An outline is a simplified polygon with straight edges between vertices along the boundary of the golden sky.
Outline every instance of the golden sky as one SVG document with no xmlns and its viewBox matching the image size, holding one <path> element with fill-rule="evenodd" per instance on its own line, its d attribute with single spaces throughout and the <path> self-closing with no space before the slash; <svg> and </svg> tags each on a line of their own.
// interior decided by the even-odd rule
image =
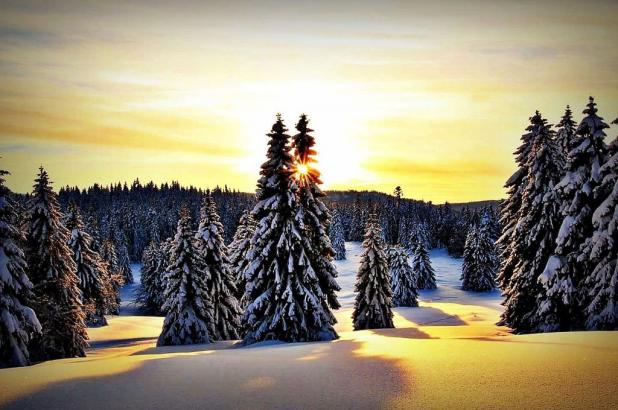
<svg viewBox="0 0 618 410">
<path fill-rule="evenodd" d="M 601 115 L 610 121 L 618 115 L 618 2 L 520 1 L 498 2 L 428 1 L 270 1 L 120 2 L 68 1 L 0 1 L 0 166 L 12 172 L 8 185 L 17 192 L 29 191 L 38 166 L 43 163 L 57 185 L 85 185 L 123 180 L 178 181 L 203 187 L 221 184 L 252 192 L 265 151 L 266 135 L 278 111 L 292 130 L 300 113 L 308 113 L 314 130 L 326 189 L 374 189 L 391 192 L 395 185 L 402 185 L 406 197 L 451 203 L 503 197 L 503 183 L 514 169 L 512 154 L 531 114 L 538 108 L 552 123 L 557 122 L 566 104 L 571 104 L 578 120 L 590 94 L 596 97 Z"/>
</svg>

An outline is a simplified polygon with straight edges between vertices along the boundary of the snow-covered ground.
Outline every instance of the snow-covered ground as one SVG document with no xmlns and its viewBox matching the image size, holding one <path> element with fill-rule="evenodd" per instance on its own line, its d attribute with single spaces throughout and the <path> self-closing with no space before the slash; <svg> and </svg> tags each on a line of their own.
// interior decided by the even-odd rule
<svg viewBox="0 0 618 410">
<path fill-rule="evenodd" d="M 87 358 L 51 361 L 26 368 L 0 370 L 0 407 L 13 408 L 111 409 L 118 408 L 168 409 L 173 408 L 514 408 L 618 408 L 618 332 L 582 332 L 516 336 L 495 325 L 501 310 L 499 292 L 480 294 L 461 291 L 459 280 L 461 261 L 450 257 L 442 250 L 433 250 L 430 255 L 437 275 L 438 290 L 421 292 L 421 307 L 395 309 L 395 329 L 352 332 L 350 317 L 354 301 L 353 286 L 361 252 L 360 243 L 346 243 L 349 260 L 338 262 L 341 309 L 337 312 L 339 341 L 323 343 L 267 344 L 240 349 L 234 342 L 178 347 L 155 348 L 155 341 L 161 329 L 162 317 L 139 316 L 130 299 L 138 284 L 124 287 L 121 316 L 109 318 L 110 326 L 89 330 L 91 345 Z"/>
</svg>

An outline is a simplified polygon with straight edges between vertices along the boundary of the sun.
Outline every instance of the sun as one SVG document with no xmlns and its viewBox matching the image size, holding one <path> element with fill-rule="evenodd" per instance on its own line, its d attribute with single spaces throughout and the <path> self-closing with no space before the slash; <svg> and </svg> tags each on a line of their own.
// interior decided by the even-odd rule
<svg viewBox="0 0 618 410">
<path fill-rule="evenodd" d="M 308 175 L 309 171 L 309 166 L 306 164 L 298 164 L 296 168 L 296 171 L 299 176 L 304 176 Z"/>
</svg>

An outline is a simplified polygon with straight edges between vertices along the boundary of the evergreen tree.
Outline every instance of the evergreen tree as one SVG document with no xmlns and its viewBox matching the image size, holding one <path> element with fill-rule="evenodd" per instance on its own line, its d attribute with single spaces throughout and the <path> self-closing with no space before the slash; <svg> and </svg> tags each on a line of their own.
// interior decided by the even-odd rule
<svg viewBox="0 0 618 410">
<path fill-rule="evenodd" d="M 82 303 L 86 317 L 86 323 L 90 326 L 103 326 L 107 325 L 107 321 L 105 317 L 106 309 L 105 286 L 104 279 L 108 274 L 105 270 L 105 266 L 101 259 L 99 254 L 95 252 L 91 249 L 92 240 L 90 236 L 86 231 L 79 209 L 73 204 L 69 209 L 69 213 L 67 214 L 65 226 L 70 231 L 69 247 L 72 251 L 73 260 L 75 261 L 77 274 L 79 281 L 79 285 L 82 295 Z"/>
<path fill-rule="evenodd" d="M 247 282 L 245 298 L 248 302 L 243 319 L 247 333 L 244 339 L 247 344 L 268 340 L 279 340 L 291 342 L 306 341 L 332 340 L 338 337 L 333 328 L 332 314 L 324 308 L 323 301 L 325 297 L 321 290 L 318 277 L 311 264 L 304 234 L 295 217 L 297 205 L 296 195 L 297 187 L 293 177 L 295 170 L 286 129 L 279 115 L 269 135 L 267 161 L 261 166 L 261 177 L 258 182 L 257 203 L 252 213 L 259 224 L 251 241 L 251 249 L 248 256 L 251 262 L 245 274 Z"/>
<path fill-rule="evenodd" d="M 583 294 L 583 284 L 591 269 L 584 245 L 585 240 L 593 235 L 592 213 L 595 203 L 593 193 L 601 182 L 599 171 L 606 158 L 607 148 L 604 141 L 605 136 L 604 129 L 609 128 L 598 115 L 595 100 L 591 97 L 584 112 L 585 116 L 576 130 L 577 137 L 568 158 L 568 172 L 556 186 L 556 190 L 563 203 L 562 212 L 564 218 L 560 227 L 556 241 L 556 249 L 548 261 L 545 270 L 539 279 L 544 288 L 539 307 L 540 331 L 562 331 L 583 328 L 583 313 L 587 305 L 588 295 Z"/>
<path fill-rule="evenodd" d="M 124 284 L 130 284 L 134 283 L 134 280 L 130 265 L 130 260 L 129 253 L 126 242 L 126 238 L 124 234 L 119 230 L 114 230 L 114 242 L 119 272 L 122 276 Z"/>
<path fill-rule="evenodd" d="M 490 291 L 495 288 L 496 258 L 494 244 L 486 231 L 473 225 L 469 231 L 466 239 L 463 259 L 461 281 L 462 279 L 462 289 L 478 292 Z"/>
<path fill-rule="evenodd" d="M 303 227 L 305 240 L 304 249 L 309 259 L 310 265 L 318 279 L 320 290 L 316 295 L 322 297 L 323 312 L 330 316 L 331 326 L 337 322 L 331 310 L 340 308 L 336 293 L 340 288 L 336 280 L 337 274 L 336 268 L 332 262 L 335 252 L 332 247 L 328 233 L 330 225 L 330 212 L 322 200 L 326 196 L 318 186 L 322 183 L 315 159 L 316 151 L 314 150 L 315 140 L 312 134 L 313 130 L 308 127 L 309 121 L 304 113 L 296 125 L 297 133 L 294 138 L 296 177 L 299 188 L 298 195 L 298 205 L 296 218 L 299 226 Z M 327 333 L 333 329 L 324 328 Z"/>
<path fill-rule="evenodd" d="M 469 226 L 468 222 L 464 219 L 460 217 L 451 227 L 450 234 L 446 245 L 449 255 L 456 257 L 460 257 L 463 255 L 465 243 Z"/>
<path fill-rule="evenodd" d="M 250 247 L 251 240 L 256 228 L 256 223 L 249 211 L 245 211 L 241 218 L 232 242 L 229 247 L 229 263 L 231 272 L 235 279 L 236 295 L 237 299 L 244 308 L 244 302 L 243 298 L 246 284 L 245 276 L 245 272 L 250 262 L 248 258 L 248 254 Z"/>
<path fill-rule="evenodd" d="M 384 248 L 379 226 L 375 215 L 371 215 L 368 221 L 363 245 L 364 251 L 361 257 L 361 261 L 355 285 L 356 298 L 352 317 L 355 330 L 382 328 L 393 328 L 392 299 L 392 292 L 389 277 L 387 257 Z"/>
<path fill-rule="evenodd" d="M 393 293 L 393 305 L 396 307 L 418 307 L 418 294 L 416 286 L 416 277 L 409 260 L 409 255 L 406 249 L 396 246 L 389 249 L 388 256 L 388 261 L 390 272 L 391 285 Z"/>
<path fill-rule="evenodd" d="M 361 208 L 360 201 L 356 201 L 353 211 L 352 220 L 350 226 L 349 240 L 357 242 L 363 240 L 365 229 L 365 221 L 367 218 L 367 211 Z"/>
<path fill-rule="evenodd" d="M 79 280 L 68 243 L 70 234 L 62 224 L 58 201 L 56 195 L 51 188 L 47 172 L 41 167 L 35 183 L 29 206 L 29 230 L 27 240 L 27 253 L 30 276 L 34 286 L 34 308 L 42 326 L 42 335 L 33 340 L 33 345 L 41 359 L 50 359 L 84 356 L 87 345 L 87 337 L 81 301 L 81 293 L 78 286 Z"/>
<path fill-rule="evenodd" d="M 561 121 L 557 124 L 558 128 L 556 135 L 556 141 L 564 162 L 567 160 L 569 153 L 574 147 L 575 132 L 577 128 L 577 124 L 572 117 L 572 112 L 569 105 L 567 105 L 564 114 L 561 119 Z"/>
<path fill-rule="evenodd" d="M 33 309 L 27 306 L 28 300 L 31 296 L 32 284 L 26 275 L 27 267 L 20 244 L 23 240 L 23 233 L 14 223 L 17 217 L 12 201 L 9 197 L 10 191 L 5 185 L 5 176 L 10 173 L 4 170 L 0 170 L 0 368 L 30 365 L 30 355 L 28 345 L 33 335 L 41 334 L 41 326 Z"/>
<path fill-rule="evenodd" d="M 584 252 L 588 259 L 591 270 L 584 285 L 584 289 L 589 301 L 586 308 L 586 321 L 585 325 L 587 329 L 595 329 L 618 330 L 618 137 L 609 146 L 609 158 L 599 171 L 600 185 L 594 190 L 595 202 L 600 204 L 593 213 L 592 218 L 594 233 L 586 242 Z M 617 118 L 612 124 L 618 124 Z"/>
<path fill-rule="evenodd" d="M 500 225 L 494 209 L 489 205 L 482 210 L 480 214 L 479 225 L 480 228 L 486 230 L 490 238 L 495 242 L 496 242 L 500 235 Z M 497 261 L 499 255 L 496 253 Z"/>
<path fill-rule="evenodd" d="M 400 244 L 402 240 L 400 233 L 401 217 L 401 204 L 403 196 L 403 191 L 401 186 L 396 186 L 393 192 L 393 196 L 395 197 L 395 207 L 393 228 L 392 237 L 392 241 L 396 244 Z"/>
<path fill-rule="evenodd" d="M 157 346 L 178 345 L 209 343 L 213 340 L 210 332 L 214 329 L 213 307 L 207 282 L 209 278 L 203 267 L 194 243 L 194 235 L 191 229 L 189 212 L 186 208 L 181 211 L 176 234 L 172 246 L 173 261 L 167 269 L 166 276 L 167 285 L 164 296 L 165 300 L 163 307 L 166 314 L 161 335 L 158 339 Z"/>
<path fill-rule="evenodd" d="M 500 222 L 502 229 L 502 234 L 497 242 L 500 252 L 500 266 L 497 277 L 497 281 L 500 287 L 503 291 L 507 290 L 510 284 L 511 277 L 520 259 L 518 253 L 513 249 L 516 243 L 513 237 L 515 227 L 519 221 L 522 193 L 527 181 L 528 172 L 527 163 L 532 146 L 532 142 L 540 131 L 547 128 L 540 114 L 537 110 L 534 115 L 530 118 L 530 124 L 526 129 L 526 133 L 522 135 L 520 145 L 514 153 L 518 168 L 505 184 L 507 191 L 507 197 L 501 205 Z"/>
<path fill-rule="evenodd" d="M 167 287 L 167 275 L 165 274 L 167 267 L 174 263 L 173 245 L 174 239 L 173 237 L 169 237 L 164 241 L 160 245 L 158 254 L 156 259 L 158 276 L 157 277 L 156 286 L 160 289 L 161 293 L 160 297 L 162 302 L 164 302 L 164 294 Z"/>
<path fill-rule="evenodd" d="M 561 148 L 555 139 L 550 125 L 540 115 L 538 123 L 543 125 L 536 129 L 528 159 L 525 164 L 528 171 L 528 178 L 521 194 L 520 216 L 513 230 L 511 249 L 517 256 L 518 262 L 513 271 L 509 287 L 503 291 L 505 309 L 499 324 L 509 326 L 515 333 L 527 333 L 535 330 L 541 323 L 536 313 L 538 298 L 542 296 L 543 290 L 538 281 L 550 256 L 553 252 L 558 228 L 561 221 L 560 204 L 555 187 L 561 177 L 564 166 Z"/>
<path fill-rule="evenodd" d="M 124 283 L 124 279 L 119 266 L 114 243 L 111 239 L 107 239 L 102 242 L 100 256 L 101 256 L 107 275 L 105 279 L 105 284 L 106 313 L 110 315 L 119 315 L 120 299 L 119 292 L 121 287 Z"/>
<path fill-rule="evenodd" d="M 426 249 L 422 242 L 419 242 L 416 246 L 413 253 L 411 265 L 417 281 L 417 289 L 424 289 L 428 290 L 437 288 L 435 274 L 434 270 L 431 265 L 430 259 Z"/>
<path fill-rule="evenodd" d="M 236 296 L 235 280 L 229 268 L 229 262 L 226 255 L 227 251 L 222 235 L 224 231 L 217 213 L 216 204 L 209 192 L 203 201 L 199 226 L 196 235 L 196 250 L 204 267 L 207 279 L 207 285 L 212 303 L 213 311 L 214 327 L 210 335 L 212 340 L 230 340 L 239 338 L 238 331 L 240 327 L 240 318 L 241 312 Z"/>
<path fill-rule="evenodd" d="M 162 282 L 160 278 L 163 273 L 160 267 L 161 259 L 160 250 L 159 246 L 155 242 L 151 242 L 144 252 L 142 260 L 140 286 L 137 292 L 136 301 L 141 307 L 143 311 L 149 314 L 158 315 L 162 313 L 161 309 L 163 304 L 163 294 L 164 290 L 161 286 Z"/>
<path fill-rule="evenodd" d="M 100 254 L 101 244 L 100 232 L 99 231 L 97 219 L 93 215 L 89 215 L 87 219 L 87 223 L 85 224 L 85 228 L 86 232 L 90 235 L 91 239 L 91 249 L 95 252 Z"/>
<path fill-rule="evenodd" d="M 334 255 L 335 260 L 346 260 L 345 239 L 344 228 L 338 211 L 335 209 L 332 213 L 332 223 L 330 227 L 329 234 L 331 242 L 333 247 Z"/>
<path fill-rule="evenodd" d="M 422 243 L 426 248 L 429 247 L 431 242 L 428 236 L 429 234 L 427 224 L 418 222 L 412 224 L 408 237 L 407 243 L 406 244 L 411 250 L 415 249 L 418 243 Z"/>
</svg>

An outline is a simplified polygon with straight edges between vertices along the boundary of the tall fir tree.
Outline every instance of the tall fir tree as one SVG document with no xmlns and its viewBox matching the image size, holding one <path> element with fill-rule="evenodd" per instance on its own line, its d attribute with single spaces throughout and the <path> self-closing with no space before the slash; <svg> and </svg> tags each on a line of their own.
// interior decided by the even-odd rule
<svg viewBox="0 0 618 410">
<path fill-rule="evenodd" d="M 250 262 L 248 258 L 248 254 L 250 247 L 251 240 L 256 228 L 256 223 L 249 211 L 245 211 L 241 217 L 232 242 L 229 247 L 229 263 L 231 271 L 235 279 L 236 297 L 243 308 L 245 303 L 243 299 L 246 283 L 245 272 Z"/>
<path fill-rule="evenodd" d="M 6 170 L 0 170 L 0 368 L 8 367 L 25 366 L 30 365 L 29 343 L 33 336 L 41 333 L 41 326 L 33 309 L 28 306 L 31 297 L 32 285 L 27 275 L 27 265 L 20 244 L 23 240 L 23 233 L 19 227 L 14 225 L 17 218 L 9 190 L 5 184 L 5 176 L 9 174 Z"/>
<path fill-rule="evenodd" d="M 113 239 L 107 239 L 102 242 L 101 247 L 100 254 L 107 273 L 106 281 L 106 313 L 110 315 L 118 315 L 120 306 L 120 297 L 119 293 L 121 287 L 124 283 L 124 279 L 119 266 Z"/>
<path fill-rule="evenodd" d="M 537 110 L 534 115 L 529 118 L 530 124 L 526 129 L 526 133 L 521 136 L 521 143 L 514 153 L 516 163 L 518 168 L 505 184 L 507 191 L 507 197 L 501 205 L 500 218 L 500 223 L 502 227 L 502 233 L 497 242 L 500 253 L 500 266 L 497 276 L 497 281 L 500 287 L 503 291 L 507 290 L 510 284 L 511 277 L 520 260 L 519 255 L 514 249 L 516 242 L 513 238 L 515 228 L 519 220 L 522 196 L 529 172 L 527 164 L 533 141 L 538 133 L 546 127 L 539 112 Z"/>
<path fill-rule="evenodd" d="M 61 215 L 56 194 L 52 190 L 47 172 L 41 167 L 35 182 L 29 205 L 29 230 L 27 240 L 27 254 L 30 277 L 34 285 L 34 308 L 43 328 L 41 336 L 34 339 L 32 344 L 40 359 L 51 359 L 84 356 L 87 345 L 87 337 L 81 300 L 81 293 L 78 286 L 79 280 L 68 243 L 71 235 L 61 222 Z"/>
<path fill-rule="evenodd" d="M 77 274 L 79 281 L 79 286 L 82 296 L 82 303 L 86 317 L 86 323 L 90 326 L 104 326 L 108 324 L 105 315 L 107 308 L 105 293 L 106 289 L 105 279 L 108 274 L 99 254 L 93 251 L 91 247 L 92 241 L 90 236 L 86 231 L 80 211 L 75 204 L 72 204 L 65 219 L 65 225 L 70 233 L 70 238 L 68 244 L 72 252 L 73 260 L 75 261 Z"/>
<path fill-rule="evenodd" d="M 206 273 L 208 289 L 212 303 L 214 324 L 211 334 L 211 340 L 231 340 L 239 338 L 240 320 L 241 312 L 236 295 L 235 280 L 229 267 L 229 262 L 227 258 L 227 251 L 223 238 L 223 228 L 217 212 L 217 206 L 209 192 L 204 199 L 200 214 L 200 223 L 195 237 L 196 241 L 196 250 Z"/>
<path fill-rule="evenodd" d="M 392 292 L 389 275 L 387 256 L 385 252 L 379 224 L 375 215 L 371 215 L 367 223 L 363 246 L 364 250 L 362 255 L 355 286 L 356 298 L 352 317 L 354 330 L 382 328 L 393 328 L 392 299 Z"/>
<path fill-rule="evenodd" d="M 119 272 L 122 276 L 124 284 L 130 284 L 134 283 L 133 275 L 131 270 L 129 252 L 125 235 L 120 229 L 115 229 L 113 235 L 113 239 L 115 247 L 118 266 Z"/>
<path fill-rule="evenodd" d="M 494 244 L 486 230 L 481 229 L 476 226 L 472 226 L 469 230 L 466 240 L 463 257 L 461 281 L 462 279 L 462 289 L 477 292 L 484 292 L 493 290 L 496 286 L 495 281 L 497 262 Z"/>
<path fill-rule="evenodd" d="M 417 281 L 417 289 L 431 290 L 437 288 L 436 281 L 435 272 L 432 266 L 427 250 L 422 242 L 418 242 L 413 252 L 411 265 Z"/>
<path fill-rule="evenodd" d="M 162 282 L 161 277 L 163 273 L 160 267 L 161 260 L 160 249 L 159 245 L 152 240 L 145 250 L 142 258 L 141 275 L 140 285 L 137 292 L 136 299 L 136 303 L 140 305 L 141 309 L 146 313 L 154 315 L 158 315 L 162 314 L 163 296 Z"/>
<path fill-rule="evenodd" d="M 337 209 L 334 209 L 332 213 L 332 222 L 329 231 L 329 235 L 332 245 L 334 253 L 334 260 L 346 260 L 345 237 L 344 229 L 340 214 Z"/>
<path fill-rule="evenodd" d="M 559 152 L 563 162 L 565 163 L 571 150 L 573 149 L 575 140 L 575 132 L 577 128 L 577 122 L 572 119 L 572 112 L 569 105 L 567 105 L 563 116 L 562 116 L 561 120 L 557 125 L 558 129 L 556 133 L 556 142 L 558 146 Z M 566 168 L 564 168 L 564 169 L 566 173 Z"/>
<path fill-rule="evenodd" d="M 416 247 L 418 243 L 422 243 L 426 248 L 430 246 L 429 229 L 425 223 L 416 222 L 412 224 L 410 228 L 407 240 L 405 244 L 409 249 L 413 252 Z"/>
<path fill-rule="evenodd" d="M 418 297 L 416 276 L 412 268 L 408 251 L 404 247 L 394 246 L 389 249 L 388 254 L 388 262 L 390 273 L 390 277 L 393 296 L 392 300 L 395 307 L 418 307 Z"/>
<path fill-rule="evenodd" d="M 587 257 L 591 270 L 583 286 L 587 299 L 585 328 L 593 330 L 599 329 L 610 330 L 618 330 L 618 136 L 609 146 L 609 158 L 599 170 L 600 185 L 594 191 L 595 202 L 599 204 L 593 213 L 592 218 L 594 231 L 591 237 L 586 241 L 584 252 Z M 618 125 L 618 117 L 613 123 Z"/>
<path fill-rule="evenodd" d="M 539 280 L 547 262 L 554 249 L 558 228 L 562 219 L 560 211 L 560 200 L 555 189 L 562 176 L 564 165 L 561 148 L 546 120 L 541 117 L 540 122 L 544 126 L 538 127 L 532 140 L 532 148 L 526 161 L 528 172 L 528 178 L 523 190 L 518 221 L 513 231 L 511 248 L 517 255 L 518 263 L 513 272 L 509 287 L 503 291 L 505 308 L 499 324 L 509 326 L 515 333 L 528 333 L 536 330 L 541 323 L 536 312 L 538 300 L 544 294 Z"/>
<path fill-rule="evenodd" d="M 164 296 L 165 300 L 163 309 L 166 313 L 162 331 L 157 342 L 159 346 L 196 344 L 209 343 L 213 341 L 211 333 L 214 329 L 213 307 L 208 284 L 209 277 L 198 254 L 191 226 L 189 211 L 183 207 L 172 246 L 173 262 L 166 268 L 166 281 L 167 285 Z"/>
<path fill-rule="evenodd" d="M 363 241 L 363 238 L 365 230 L 365 222 L 367 218 L 367 214 L 365 209 L 363 209 L 358 198 L 355 202 L 353 212 L 348 240 L 353 241 Z"/>
<path fill-rule="evenodd" d="M 564 217 L 556 239 L 556 248 L 540 278 L 544 288 L 539 306 L 540 331 L 561 331 L 579 329 L 583 327 L 584 315 L 588 297 L 583 290 L 583 284 L 591 269 L 584 245 L 585 240 L 593 234 L 592 212 L 595 207 L 594 191 L 601 183 L 600 169 L 606 159 L 607 147 L 604 141 L 605 135 L 604 130 L 609 127 L 598 115 L 595 100 L 591 96 L 584 112 L 585 117 L 578 126 L 573 148 L 568 156 L 567 173 L 555 188 L 562 201 L 562 213 Z"/>
<path fill-rule="evenodd" d="M 303 227 L 298 224 L 296 217 L 297 203 L 296 196 L 297 186 L 294 180 L 295 168 L 286 128 L 279 115 L 270 132 L 266 159 L 261 168 L 261 177 L 258 182 L 257 201 L 252 213 L 259 224 L 251 241 L 251 249 L 248 256 L 251 262 L 245 274 L 247 282 L 245 298 L 248 302 L 243 321 L 247 332 L 244 338 L 246 344 L 269 340 L 279 340 L 288 342 L 330 340 L 338 337 L 332 326 L 332 313 L 324 308 L 323 301 L 325 297 L 321 290 L 319 279 L 310 262 Z"/>
<path fill-rule="evenodd" d="M 94 215 L 89 215 L 86 220 L 85 227 L 86 232 L 90 235 L 91 239 L 91 249 L 95 252 L 100 254 L 101 250 L 102 241 L 100 237 L 99 225 L 97 219 Z"/>
<path fill-rule="evenodd" d="M 393 191 L 393 195 L 395 199 L 395 211 L 394 222 L 393 226 L 392 239 L 393 243 L 397 244 L 401 244 L 403 239 L 400 234 L 401 216 L 401 204 L 403 196 L 403 191 L 401 186 L 396 186 Z"/>
<path fill-rule="evenodd" d="M 337 322 L 331 310 L 340 308 L 336 293 L 340 288 L 337 282 L 337 273 L 335 265 L 332 263 L 335 252 L 332 247 L 328 233 L 330 225 L 330 213 L 322 199 L 326 196 L 319 187 L 322 183 L 315 158 L 315 139 L 312 134 L 313 130 L 308 126 L 309 121 L 306 115 L 302 114 L 296 126 L 298 132 L 294 137 L 293 145 L 295 157 L 296 178 L 299 189 L 298 194 L 297 223 L 303 228 L 305 241 L 304 248 L 314 272 L 318 279 L 320 290 L 316 296 L 322 296 L 323 312 L 330 316 L 331 329 L 324 328 L 323 331 L 335 333 L 331 326 Z"/>
</svg>

